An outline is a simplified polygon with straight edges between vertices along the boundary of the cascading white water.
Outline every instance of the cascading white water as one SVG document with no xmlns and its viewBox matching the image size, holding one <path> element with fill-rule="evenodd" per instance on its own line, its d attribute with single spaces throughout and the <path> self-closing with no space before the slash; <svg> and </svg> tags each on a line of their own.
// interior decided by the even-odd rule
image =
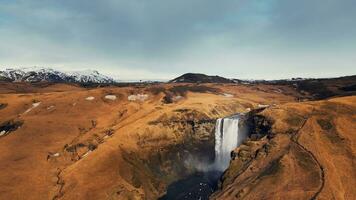
<svg viewBox="0 0 356 200">
<path fill-rule="evenodd" d="M 221 118 L 216 121 L 215 134 L 215 157 L 214 166 L 215 170 L 222 171 L 224 171 L 228 166 L 230 161 L 231 151 L 235 149 L 237 146 L 241 144 L 244 138 L 244 134 L 239 133 L 239 120 L 240 118 L 239 115 L 227 118 Z"/>
</svg>

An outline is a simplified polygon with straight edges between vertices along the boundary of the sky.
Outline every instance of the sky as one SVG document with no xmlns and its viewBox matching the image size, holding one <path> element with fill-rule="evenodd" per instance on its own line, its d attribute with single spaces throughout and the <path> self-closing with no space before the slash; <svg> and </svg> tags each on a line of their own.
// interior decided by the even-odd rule
<svg viewBox="0 0 356 200">
<path fill-rule="evenodd" d="M 297 77 L 331 77 L 356 74 L 356 0 L 178 0 L 26 0 L 0 0 L 0 68 L 40 66 L 66 70 L 75 70 L 94 69 L 105 74 L 124 80 L 153 79 L 169 79 L 188 72 L 202 73 L 242 79 L 275 79 Z"/>
</svg>

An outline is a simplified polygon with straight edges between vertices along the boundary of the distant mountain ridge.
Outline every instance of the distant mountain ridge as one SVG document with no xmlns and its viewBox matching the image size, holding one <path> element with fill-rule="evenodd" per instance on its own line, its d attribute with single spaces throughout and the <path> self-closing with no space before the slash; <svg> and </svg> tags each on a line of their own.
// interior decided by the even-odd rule
<svg viewBox="0 0 356 200">
<path fill-rule="evenodd" d="M 197 73 L 186 73 L 168 82 L 173 83 L 235 83 L 235 81 L 233 80 L 218 76 L 211 76 L 203 74 Z"/>
<path fill-rule="evenodd" d="M 114 79 L 99 73 L 99 72 L 94 70 L 74 71 L 61 71 L 50 68 L 34 67 L 28 68 L 9 68 L 0 72 L 0 80 L 15 82 L 50 82 L 81 83 L 104 83 L 106 84 L 111 83 L 115 83 Z"/>
</svg>

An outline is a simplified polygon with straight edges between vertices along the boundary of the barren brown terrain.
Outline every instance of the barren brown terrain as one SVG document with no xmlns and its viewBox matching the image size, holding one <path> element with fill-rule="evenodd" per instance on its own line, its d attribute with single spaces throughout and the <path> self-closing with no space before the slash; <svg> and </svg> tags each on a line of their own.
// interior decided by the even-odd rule
<svg viewBox="0 0 356 200">
<path fill-rule="evenodd" d="M 0 96 L 0 131 L 4 130 L 0 138 L 0 199 L 156 199 L 164 195 L 169 184 L 192 173 L 196 167 L 186 162 L 190 157 L 204 158 L 203 154 L 214 150 L 214 128 L 216 119 L 238 113 L 260 116 L 260 123 L 270 127 L 263 137 L 249 138 L 243 145 L 236 149 L 229 167 L 221 181 L 221 188 L 211 197 L 215 199 L 355 199 L 356 195 L 353 189 L 356 184 L 355 163 L 356 100 L 355 96 L 333 98 L 329 100 L 297 102 L 308 97 L 288 85 L 271 85 L 265 84 L 251 85 L 229 84 L 181 84 L 177 83 L 120 87 L 110 86 L 99 88 L 85 88 L 74 85 L 60 84 L 39 85 L 16 83 L 1 83 Z M 255 132 L 262 132 L 257 125 Z"/>
<path fill-rule="evenodd" d="M 356 182 L 355 160 L 356 152 L 356 97 L 352 96 L 312 102 L 296 103 L 288 103 L 281 105 L 269 107 L 259 114 L 272 124 L 271 131 L 264 137 L 258 140 L 248 140 L 235 150 L 234 157 L 224 176 L 222 184 L 222 190 L 215 195 L 213 199 L 351 199 L 356 199 L 356 193 L 354 189 Z"/>
</svg>

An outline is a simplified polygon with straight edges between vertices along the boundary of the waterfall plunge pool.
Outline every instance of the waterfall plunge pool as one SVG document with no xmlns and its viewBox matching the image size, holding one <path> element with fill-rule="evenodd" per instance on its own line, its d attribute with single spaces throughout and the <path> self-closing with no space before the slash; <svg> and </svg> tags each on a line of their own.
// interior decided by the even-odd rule
<svg viewBox="0 0 356 200">
<path fill-rule="evenodd" d="M 235 116 L 217 119 L 215 127 L 215 158 L 213 163 L 206 163 L 204 167 L 198 170 L 193 174 L 183 179 L 176 181 L 168 186 L 166 195 L 158 199 L 161 200 L 178 200 L 182 199 L 189 200 L 208 200 L 210 195 L 217 190 L 217 185 L 220 178 L 224 171 L 228 168 L 231 156 L 231 152 L 243 142 L 247 137 L 247 133 L 241 126 L 241 115 L 233 115 Z"/>
</svg>

